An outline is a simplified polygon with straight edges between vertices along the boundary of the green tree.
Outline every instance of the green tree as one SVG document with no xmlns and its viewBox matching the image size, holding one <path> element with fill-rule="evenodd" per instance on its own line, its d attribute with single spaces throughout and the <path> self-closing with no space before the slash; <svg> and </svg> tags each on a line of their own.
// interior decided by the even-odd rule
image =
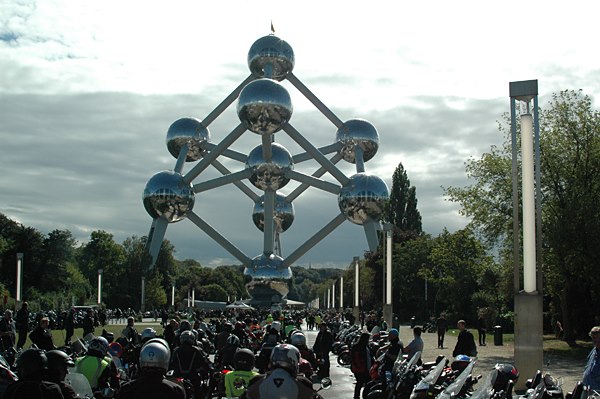
<svg viewBox="0 0 600 399">
<path fill-rule="evenodd" d="M 592 108 L 592 100 L 578 91 L 566 90 L 553 95 L 547 109 L 540 111 L 541 190 L 542 194 L 543 262 L 542 266 L 545 292 L 559 307 L 566 340 L 571 341 L 578 336 L 582 336 L 588 331 L 596 316 L 600 303 L 599 278 L 595 272 L 600 250 L 600 215 L 597 203 L 600 193 L 600 120 L 598 112 Z M 505 117 L 499 125 L 505 136 L 503 147 L 494 147 L 479 159 L 471 159 L 466 163 L 467 176 L 475 181 L 468 187 L 448 187 L 445 192 L 451 200 L 460 204 L 463 214 L 471 218 L 471 224 L 490 242 L 498 244 L 504 256 L 509 259 L 512 243 L 511 157 L 509 120 Z"/>
<path fill-rule="evenodd" d="M 76 245 L 76 241 L 72 234 L 69 230 L 59 230 L 57 229 L 49 233 L 43 242 L 44 251 L 43 260 L 44 263 L 41 278 L 44 284 L 39 287 L 41 291 L 46 292 L 57 290 L 65 290 L 64 283 L 68 276 L 67 268 L 69 263 L 74 262 L 74 257 Z"/>
<path fill-rule="evenodd" d="M 155 270 L 146 280 L 145 287 L 145 309 L 156 309 L 166 305 L 167 301 L 167 295 L 165 290 L 163 287 L 163 276 L 159 271 Z"/>
<path fill-rule="evenodd" d="M 401 162 L 395 170 L 392 179 L 392 187 L 388 203 L 385 214 L 385 219 L 402 231 L 409 231 L 418 234 L 422 232 L 421 216 L 417 208 L 416 188 L 410 185 L 410 181 Z"/>
</svg>

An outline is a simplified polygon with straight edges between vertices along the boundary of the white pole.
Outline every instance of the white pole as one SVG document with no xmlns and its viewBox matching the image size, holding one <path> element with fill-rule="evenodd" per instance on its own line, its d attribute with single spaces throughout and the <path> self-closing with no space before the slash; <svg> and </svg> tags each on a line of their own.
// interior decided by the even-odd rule
<svg viewBox="0 0 600 399">
<path fill-rule="evenodd" d="M 174 307 L 175 303 L 175 286 L 173 283 L 171 293 L 171 306 Z"/>
<path fill-rule="evenodd" d="M 387 271 L 386 272 L 386 304 L 391 306 L 392 302 L 392 246 L 393 248 L 392 239 L 392 231 L 391 229 L 387 231 L 387 243 L 386 247 L 387 251 L 386 260 L 387 260 L 386 267 Z"/>
<path fill-rule="evenodd" d="M 341 276 L 340 279 L 340 293 L 339 306 L 342 311 L 343 311 L 343 276 Z"/>
<path fill-rule="evenodd" d="M 142 310 L 145 310 L 145 277 L 142 277 L 141 280 L 141 306 Z"/>
<path fill-rule="evenodd" d="M 102 275 L 103 269 L 98 269 L 98 280 L 97 285 L 98 283 L 97 292 L 98 292 L 97 303 L 99 305 L 101 304 L 102 290 Z"/>
<path fill-rule="evenodd" d="M 16 281 L 16 298 L 15 298 L 18 305 L 20 303 L 22 299 L 21 295 L 22 291 L 22 269 L 24 253 L 17 253 L 17 260 Z"/>
<path fill-rule="evenodd" d="M 327 292 L 327 309 L 330 309 L 331 305 L 330 294 L 330 289 L 328 289 Z"/>
<path fill-rule="evenodd" d="M 335 281 L 332 285 L 332 299 L 331 308 L 335 309 Z"/>
<path fill-rule="evenodd" d="M 191 305 L 194 309 L 195 307 L 195 288 L 193 288 L 192 291 L 191 301 Z"/>
<path fill-rule="evenodd" d="M 535 196 L 534 173 L 533 136 L 533 121 L 531 113 L 521 114 L 521 138 L 522 160 L 523 223 L 523 250 L 524 272 L 524 292 L 531 293 L 536 291 L 536 248 L 535 244 L 536 240 L 535 233 Z"/>
<path fill-rule="evenodd" d="M 355 289 L 354 302 L 354 306 L 358 308 L 359 306 L 359 261 L 358 257 L 355 257 Z"/>
</svg>

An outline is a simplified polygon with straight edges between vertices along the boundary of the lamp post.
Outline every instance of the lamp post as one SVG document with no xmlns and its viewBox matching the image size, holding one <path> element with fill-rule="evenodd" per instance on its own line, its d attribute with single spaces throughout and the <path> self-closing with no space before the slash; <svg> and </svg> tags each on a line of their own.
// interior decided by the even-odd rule
<svg viewBox="0 0 600 399">
<path fill-rule="evenodd" d="M 17 263 L 16 268 L 17 266 L 16 275 L 16 294 L 15 292 L 16 305 L 19 306 L 22 300 L 21 293 L 22 295 L 22 292 L 23 262 L 24 254 L 22 253 L 17 253 Z"/>
<path fill-rule="evenodd" d="M 385 291 L 385 302 L 383 307 L 383 311 L 384 319 L 390 327 L 392 324 L 393 311 L 392 296 L 392 256 L 393 242 L 392 238 L 393 230 L 393 225 L 388 223 L 383 226 L 383 230 L 385 231 L 386 235 L 386 253 L 385 257 L 386 261 L 386 268 Z"/>
<path fill-rule="evenodd" d="M 359 256 L 354 256 L 353 261 L 355 272 L 354 296 L 354 301 L 353 314 L 355 319 L 355 323 L 358 324 L 360 323 L 360 309 L 359 278 Z"/>
<path fill-rule="evenodd" d="M 98 273 L 97 290 L 98 294 L 97 299 L 97 304 L 100 305 L 102 301 L 102 277 L 103 269 L 98 269 Z"/>
<path fill-rule="evenodd" d="M 331 294 L 332 299 L 331 306 L 332 309 L 335 309 L 335 290 L 336 282 L 334 281 L 332 285 Z"/>
<path fill-rule="evenodd" d="M 509 82 L 511 117 L 513 215 L 513 259 L 515 302 L 515 365 L 523 375 L 530 375 L 543 368 L 542 316 L 543 304 L 541 265 L 541 202 L 538 97 L 538 80 Z M 516 100 L 520 102 L 522 188 L 523 198 L 522 202 L 523 216 L 523 287 L 521 290 L 520 275 L 520 244 L 518 184 L 517 141 Z M 524 381 L 519 381 L 514 389 L 525 389 Z"/>
<path fill-rule="evenodd" d="M 171 307 L 175 308 L 175 285 L 173 282 L 171 289 Z"/>
<path fill-rule="evenodd" d="M 343 312 L 343 276 L 341 276 L 340 279 L 340 290 L 339 307 L 342 312 Z"/>
</svg>

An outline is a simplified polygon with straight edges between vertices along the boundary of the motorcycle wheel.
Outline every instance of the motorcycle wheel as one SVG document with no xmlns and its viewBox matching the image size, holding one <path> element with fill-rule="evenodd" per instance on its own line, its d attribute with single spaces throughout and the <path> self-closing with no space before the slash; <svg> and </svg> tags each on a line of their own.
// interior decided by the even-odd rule
<svg viewBox="0 0 600 399">
<path fill-rule="evenodd" d="M 344 366 L 349 366 L 351 363 L 351 353 L 348 351 L 344 351 L 338 356 L 337 361 L 339 365 Z"/>
</svg>

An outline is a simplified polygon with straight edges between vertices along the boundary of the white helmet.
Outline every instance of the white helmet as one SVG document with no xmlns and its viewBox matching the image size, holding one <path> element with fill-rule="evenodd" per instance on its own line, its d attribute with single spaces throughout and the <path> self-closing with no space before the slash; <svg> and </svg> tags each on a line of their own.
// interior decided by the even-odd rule
<svg viewBox="0 0 600 399">
<path fill-rule="evenodd" d="M 170 352 L 169 348 L 157 341 L 148 341 L 142 348 L 140 352 L 140 358 L 139 362 L 142 369 L 159 369 L 165 372 L 169 369 Z"/>
<path fill-rule="evenodd" d="M 141 335 L 142 342 L 145 342 L 151 339 L 156 337 L 156 332 L 153 327 L 149 327 L 142 330 Z"/>
<path fill-rule="evenodd" d="M 297 347 L 302 347 L 306 345 L 306 339 L 305 334 L 299 331 L 292 334 L 290 340 L 291 344 Z"/>
<path fill-rule="evenodd" d="M 190 344 L 192 345 L 196 343 L 196 338 L 193 332 L 189 330 L 187 330 L 182 332 L 179 338 L 181 344 Z"/>
<path fill-rule="evenodd" d="M 271 362 L 271 369 L 276 368 L 282 368 L 295 375 L 297 374 L 301 355 L 298 349 L 294 345 L 286 344 L 279 344 L 272 349 L 270 360 Z"/>
</svg>

